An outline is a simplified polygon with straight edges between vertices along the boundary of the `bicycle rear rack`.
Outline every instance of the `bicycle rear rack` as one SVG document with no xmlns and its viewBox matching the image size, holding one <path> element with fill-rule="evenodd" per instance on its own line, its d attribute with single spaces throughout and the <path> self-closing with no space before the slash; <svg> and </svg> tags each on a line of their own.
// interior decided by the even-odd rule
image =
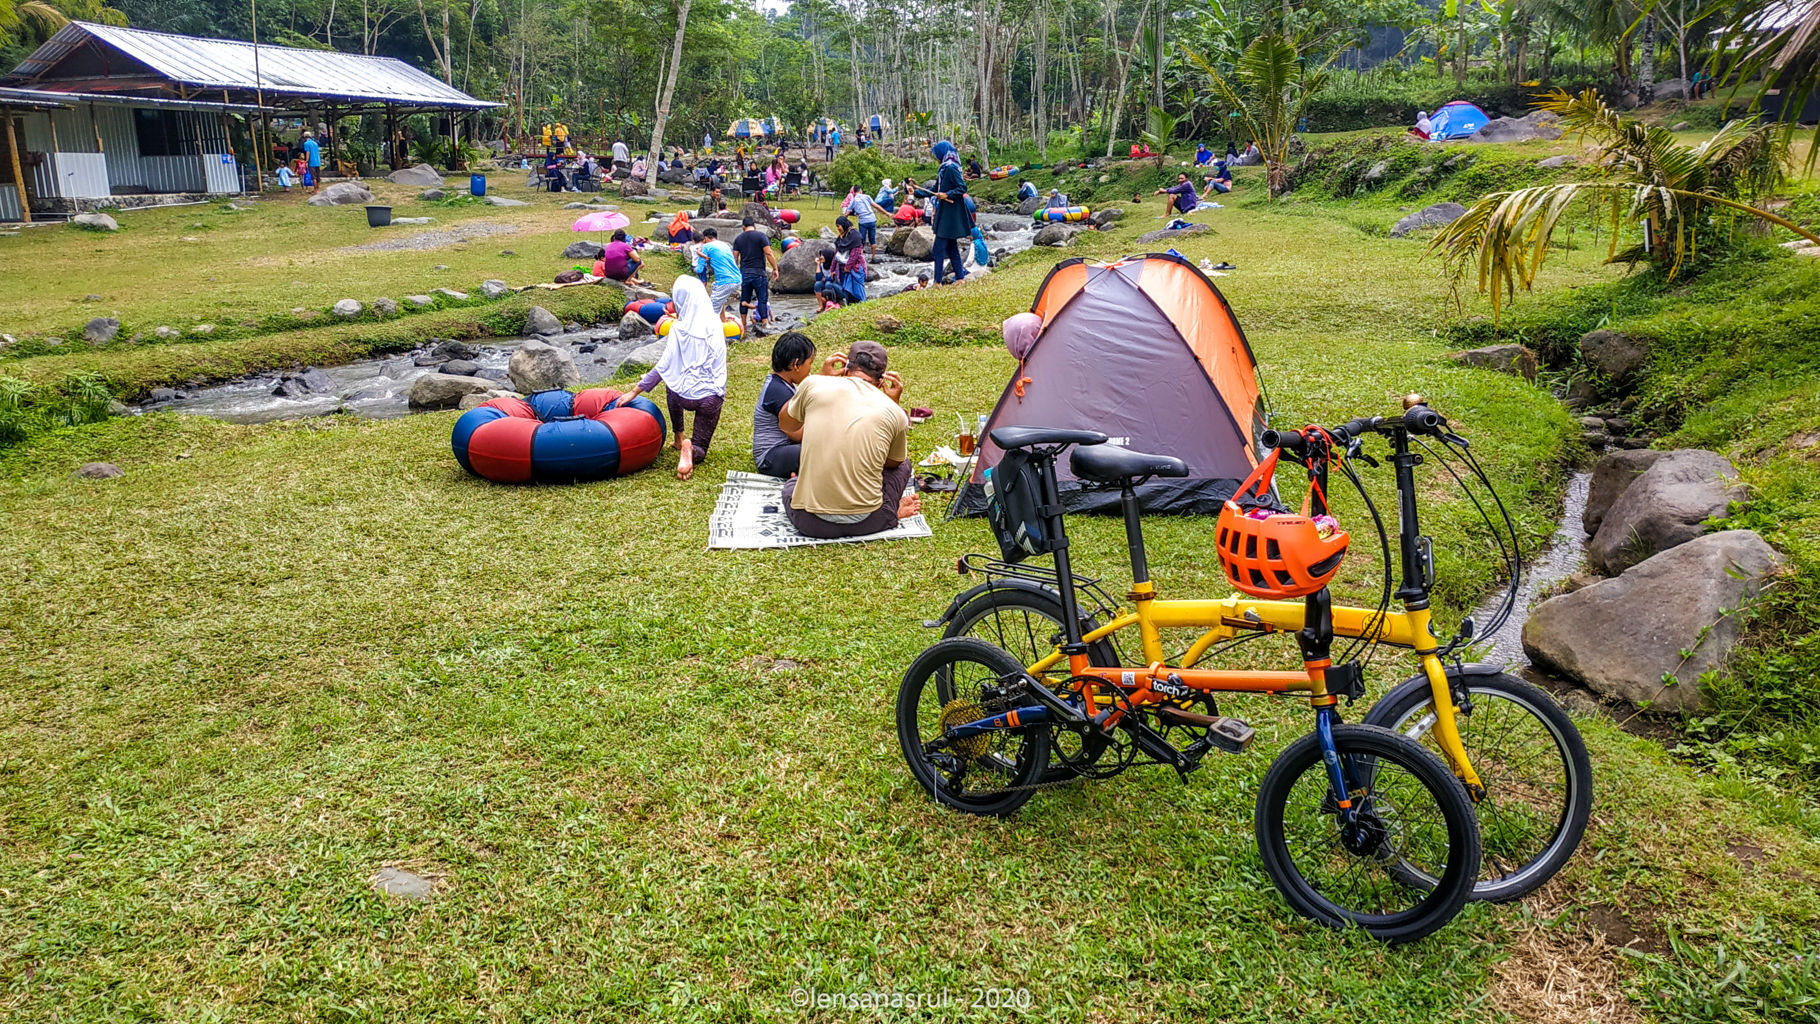
<svg viewBox="0 0 1820 1024">
<path fill-rule="evenodd" d="M 986 576 L 989 585 L 1004 579 L 1013 579 L 1036 584 L 1059 591 L 1061 585 L 1059 576 L 1053 567 L 1011 563 L 980 554 L 967 554 L 959 560 L 957 567 L 962 574 L 980 573 Z M 1100 584 L 1100 578 L 1087 576 L 1076 573 L 1073 579 L 1083 616 L 1097 618 L 1103 623 L 1112 619 L 1121 609 Z"/>
</svg>

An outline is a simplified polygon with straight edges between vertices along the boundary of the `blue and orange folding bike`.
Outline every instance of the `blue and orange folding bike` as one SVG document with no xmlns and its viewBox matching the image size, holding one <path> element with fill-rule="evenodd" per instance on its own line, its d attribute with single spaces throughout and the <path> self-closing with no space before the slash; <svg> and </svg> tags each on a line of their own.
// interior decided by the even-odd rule
<svg viewBox="0 0 1820 1024">
<path fill-rule="evenodd" d="M 1433 634 L 1429 595 L 1435 576 L 1431 542 L 1419 530 L 1414 469 L 1425 460 L 1411 442 L 1445 462 L 1449 450 L 1489 489 L 1466 444 L 1416 395 L 1401 416 L 1356 419 L 1340 427 L 1263 433 L 1270 454 L 1220 514 L 1214 538 L 1224 575 L 1241 593 L 1215 600 L 1160 600 L 1148 572 L 1135 488 L 1149 478 L 1186 476 L 1180 460 L 1128 451 L 1089 431 L 1001 427 L 991 438 L 1027 469 L 1038 507 L 1028 523 L 993 522 L 1007 560 L 968 556 L 961 569 L 985 574 L 988 581 L 957 597 L 939 621 L 947 636 L 920 655 L 905 673 L 896 706 L 900 745 L 913 775 L 940 803 L 972 814 L 1009 815 L 1043 787 L 1115 775 L 1138 764 L 1167 764 L 1186 777 L 1210 751 L 1242 752 L 1255 734 L 1245 722 L 1221 714 L 1214 697 L 1243 693 L 1306 696 L 1315 712 L 1314 729 L 1282 751 L 1265 775 L 1256 804 L 1255 829 L 1264 866 L 1292 908 L 1330 926 L 1356 925 L 1389 942 L 1409 941 L 1443 927 L 1468 899 L 1507 900 L 1531 891 L 1557 871 L 1577 847 L 1591 809 L 1591 769 L 1578 730 L 1549 696 L 1495 668 L 1447 660 L 1474 635 L 1470 619 L 1446 645 Z M 1327 471 L 1339 464 L 1370 507 L 1389 570 L 1389 537 L 1350 463 L 1367 460 L 1361 441 L 1372 434 L 1387 438 L 1398 490 L 1402 612 L 1389 612 L 1389 580 L 1378 608 L 1334 607 L 1327 589 L 1348 542 L 1326 506 Z M 1117 608 L 1095 581 L 1072 570 L 1054 460 L 1072 445 L 1071 467 L 1078 480 L 1120 489 L 1133 577 L 1130 612 Z M 1338 704 L 1364 695 L 1359 648 L 1408 647 L 1421 662 L 1422 674 L 1391 690 L 1360 724 L 1342 724 Z M 1296 672 L 1203 667 L 1234 644 L 1275 634 L 1294 638 L 1303 662 Z M 1307 469 L 1310 497 L 1299 516 L 1281 505 L 1269 476 L 1281 456 Z M 1162 628 L 1191 627 L 1200 635 L 1172 665 L 1163 650 Z M 1020 481 L 995 480 L 989 514 L 1000 514 Z M 1017 563 L 1011 533 L 1023 554 L 1052 553 L 1054 571 Z M 1143 661 L 1122 658 L 1116 639 L 1135 629 Z M 1354 641 L 1336 664 L 1332 650 L 1336 636 Z M 1512 595 L 1520 567 L 1511 528 Z"/>
</svg>

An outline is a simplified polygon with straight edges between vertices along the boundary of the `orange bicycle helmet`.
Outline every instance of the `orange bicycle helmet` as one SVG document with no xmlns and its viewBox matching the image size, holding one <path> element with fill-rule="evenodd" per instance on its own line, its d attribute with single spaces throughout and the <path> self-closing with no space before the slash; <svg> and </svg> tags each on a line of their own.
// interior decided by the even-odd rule
<svg viewBox="0 0 1820 1024">
<path fill-rule="evenodd" d="M 1273 449 L 1224 505 L 1216 524 L 1216 548 L 1228 579 L 1239 590 L 1256 598 L 1275 599 L 1305 597 L 1325 587 L 1337 572 L 1347 550 L 1349 537 L 1330 516 L 1308 516 L 1306 502 L 1302 514 L 1292 513 L 1269 493 L 1279 452 Z M 1255 489 L 1255 498 L 1246 496 Z"/>
</svg>

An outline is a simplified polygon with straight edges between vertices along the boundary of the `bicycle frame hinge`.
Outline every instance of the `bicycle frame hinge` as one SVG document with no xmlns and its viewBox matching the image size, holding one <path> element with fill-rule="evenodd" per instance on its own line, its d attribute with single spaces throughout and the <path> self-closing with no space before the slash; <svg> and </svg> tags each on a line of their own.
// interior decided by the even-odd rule
<svg viewBox="0 0 1820 1024">
<path fill-rule="evenodd" d="M 1133 587 L 1126 596 L 1130 600 L 1134 602 L 1142 602 L 1154 600 L 1157 596 L 1153 584 L 1149 582 L 1134 583 Z"/>
</svg>

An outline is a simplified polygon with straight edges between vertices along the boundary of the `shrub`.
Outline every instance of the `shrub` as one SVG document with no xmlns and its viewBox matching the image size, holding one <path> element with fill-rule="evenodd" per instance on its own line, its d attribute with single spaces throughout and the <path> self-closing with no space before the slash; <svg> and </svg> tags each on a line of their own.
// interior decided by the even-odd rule
<svg viewBox="0 0 1820 1024">
<path fill-rule="evenodd" d="M 856 184 L 864 189 L 875 189 L 883 178 L 901 179 L 910 168 L 908 163 L 891 158 L 879 146 L 863 149 L 853 148 L 839 154 L 823 173 L 823 177 L 836 192 L 843 192 Z"/>
</svg>

